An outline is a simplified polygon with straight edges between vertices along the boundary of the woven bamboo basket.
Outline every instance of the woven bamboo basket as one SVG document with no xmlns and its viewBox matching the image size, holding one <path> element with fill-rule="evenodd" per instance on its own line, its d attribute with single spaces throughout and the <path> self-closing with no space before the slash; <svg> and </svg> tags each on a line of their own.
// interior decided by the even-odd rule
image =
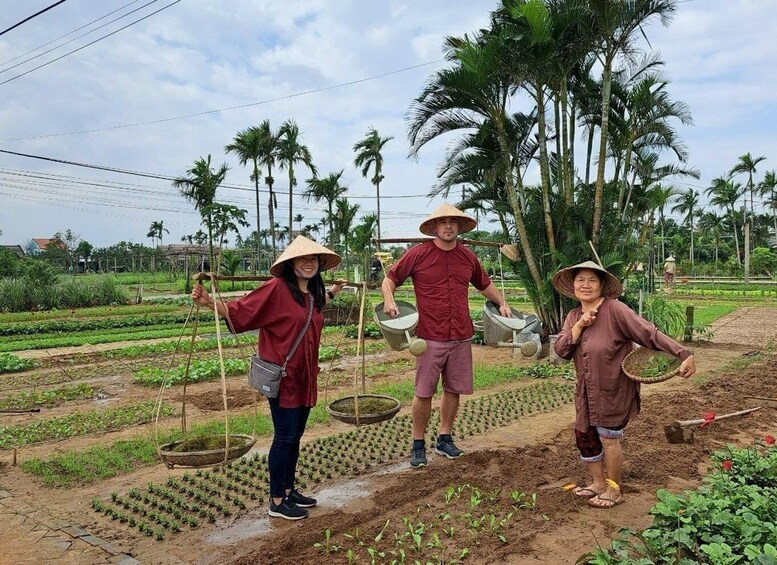
<svg viewBox="0 0 777 565">
<path fill-rule="evenodd" d="M 637 382 L 645 384 L 651 384 L 665 381 L 679 374 L 679 369 L 682 361 L 667 353 L 643 347 L 640 347 L 630 352 L 624 359 L 622 363 L 622 368 L 627 377 Z M 671 363 L 665 371 L 660 375 L 648 377 L 642 376 L 645 370 L 656 357 L 671 360 Z"/>
<path fill-rule="evenodd" d="M 361 407 L 362 402 L 372 399 L 384 401 L 390 407 L 379 412 L 373 413 L 359 411 L 358 425 L 377 423 L 391 419 L 399 412 L 401 405 L 399 401 L 391 396 L 364 394 L 357 397 Z M 354 400 L 354 396 L 348 396 L 331 402 L 327 407 L 327 411 L 333 418 L 348 424 L 357 425 L 357 419 L 355 414 L 344 409 L 347 404 L 353 404 Z"/>
<path fill-rule="evenodd" d="M 252 448 L 256 441 L 254 437 L 248 435 L 238 434 L 231 434 L 230 439 L 229 455 L 225 458 L 225 448 L 215 449 L 202 451 L 184 452 L 171 451 L 173 447 L 181 442 L 179 441 L 162 445 L 159 449 L 159 454 L 166 466 L 171 469 L 175 466 L 188 467 L 199 467 L 215 465 L 234 460 L 244 455 Z"/>
</svg>

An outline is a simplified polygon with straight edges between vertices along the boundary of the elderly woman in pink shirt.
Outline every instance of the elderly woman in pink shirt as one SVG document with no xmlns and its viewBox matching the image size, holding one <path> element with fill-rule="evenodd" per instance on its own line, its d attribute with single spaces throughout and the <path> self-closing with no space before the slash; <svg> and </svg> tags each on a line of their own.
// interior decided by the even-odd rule
<svg viewBox="0 0 777 565">
<path fill-rule="evenodd" d="M 680 376 L 688 377 L 695 373 L 694 357 L 690 351 L 658 330 L 655 325 L 641 317 L 617 299 L 621 292 L 620 280 L 593 262 L 589 261 L 562 270 L 554 275 L 552 283 L 560 293 L 581 302 L 579 307 L 569 312 L 555 345 L 556 354 L 565 359 L 573 359 L 577 377 L 575 396 L 575 434 L 577 447 L 592 476 L 592 481 L 588 486 L 576 488 L 573 492 L 578 496 L 589 498 L 589 504 L 599 508 L 611 508 L 624 500 L 619 487 L 624 456 L 620 443 L 626 424 L 640 412 L 639 383 L 627 378 L 620 364 L 636 343 L 642 346 L 666 352 L 681 359 Z"/>
</svg>

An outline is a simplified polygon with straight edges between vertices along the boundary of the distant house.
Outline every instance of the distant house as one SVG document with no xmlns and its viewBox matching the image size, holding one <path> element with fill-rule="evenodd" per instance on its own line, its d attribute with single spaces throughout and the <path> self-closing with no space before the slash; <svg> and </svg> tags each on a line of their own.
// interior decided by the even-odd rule
<svg viewBox="0 0 777 565">
<path fill-rule="evenodd" d="M 5 249 L 15 254 L 19 257 L 24 257 L 25 253 L 23 248 L 19 245 L 0 245 L 0 248 Z"/>
<path fill-rule="evenodd" d="M 27 244 L 26 253 L 29 255 L 39 255 L 49 247 L 49 245 L 53 244 L 63 249 L 67 248 L 65 245 L 59 238 L 34 238 Z"/>
</svg>

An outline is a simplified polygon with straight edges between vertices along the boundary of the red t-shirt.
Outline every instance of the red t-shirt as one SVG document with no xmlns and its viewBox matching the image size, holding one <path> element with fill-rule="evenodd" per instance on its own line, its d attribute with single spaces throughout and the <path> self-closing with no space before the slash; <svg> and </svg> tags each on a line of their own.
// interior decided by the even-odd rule
<svg viewBox="0 0 777 565">
<path fill-rule="evenodd" d="M 468 297 L 468 287 L 471 282 L 480 292 L 491 285 L 491 280 L 483 269 L 474 253 L 466 245 L 457 242 L 455 249 L 447 251 L 439 248 L 432 240 L 413 247 L 407 251 L 386 275 L 399 287 L 408 277 L 412 277 L 419 315 L 419 322 L 415 332 L 418 337 L 435 341 L 449 341 L 469 339 L 473 336 L 474 330 L 469 310 Z"/>
<path fill-rule="evenodd" d="M 232 332 L 237 333 L 259 329 L 258 355 L 264 360 L 282 365 L 294 342 L 305 324 L 310 300 L 310 294 L 304 294 L 305 307 L 295 301 L 285 281 L 277 276 L 249 294 L 235 301 L 227 303 L 228 323 Z M 282 379 L 278 397 L 281 408 L 293 408 L 302 406 L 313 407 L 317 401 L 317 384 L 319 349 L 323 320 L 322 314 L 314 307 L 311 322 L 302 340 L 287 366 L 287 375 Z"/>
</svg>

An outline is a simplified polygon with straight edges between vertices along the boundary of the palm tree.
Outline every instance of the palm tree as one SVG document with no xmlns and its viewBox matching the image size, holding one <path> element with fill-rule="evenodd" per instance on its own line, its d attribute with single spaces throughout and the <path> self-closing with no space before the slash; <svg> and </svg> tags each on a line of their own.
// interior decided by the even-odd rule
<svg viewBox="0 0 777 565">
<path fill-rule="evenodd" d="M 659 221 L 661 225 L 661 264 L 665 261 L 666 257 L 665 248 L 665 218 L 664 211 L 666 206 L 670 199 L 674 198 L 678 192 L 674 186 L 663 187 L 663 186 L 659 184 L 654 187 L 656 192 L 655 201 L 659 214 Z"/>
<path fill-rule="evenodd" d="M 345 250 L 345 261 L 347 264 L 348 256 L 348 250 L 349 236 L 351 232 L 354 218 L 360 207 L 359 204 L 351 205 L 346 198 L 338 198 L 335 202 L 335 206 L 336 210 L 335 214 L 336 230 L 338 237 L 342 236 L 344 240 Z"/>
<path fill-rule="evenodd" d="M 256 232 L 261 233 L 260 210 L 259 181 L 259 161 L 262 156 L 262 131 L 257 127 L 250 127 L 248 129 L 238 132 L 234 138 L 232 143 L 225 146 L 226 153 L 233 153 L 238 156 L 240 164 L 244 166 L 249 162 L 254 166 L 250 177 L 255 183 L 256 209 Z M 258 260 L 260 251 L 259 238 L 257 238 L 257 262 Z"/>
<path fill-rule="evenodd" d="M 714 247 L 714 261 L 717 265 L 718 260 L 723 218 L 717 215 L 715 212 L 708 211 L 702 213 L 699 217 L 698 228 L 712 240 Z"/>
<path fill-rule="evenodd" d="M 677 196 L 677 203 L 671 209 L 672 212 L 678 213 L 685 216 L 683 222 L 689 225 L 690 233 L 690 259 L 692 266 L 694 263 L 694 217 L 697 211 L 699 203 L 699 193 L 692 188 L 688 188 L 684 191 L 680 192 Z"/>
<path fill-rule="evenodd" d="M 736 203 L 743 193 L 743 189 L 739 183 L 734 183 L 729 175 L 726 177 L 718 177 L 712 180 L 712 185 L 705 190 L 705 194 L 711 196 L 710 203 L 723 209 L 729 213 L 732 224 L 736 251 L 737 263 L 741 265 L 741 260 L 736 219 Z"/>
<path fill-rule="evenodd" d="M 155 240 L 158 240 L 160 246 L 162 245 L 163 233 L 170 233 L 163 225 L 163 220 L 159 221 L 153 221 L 150 226 L 148 235 L 146 236 L 152 238 L 152 245 L 154 245 Z"/>
<path fill-rule="evenodd" d="M 753 191 L 754 185 L 753 180 L 753 176 L 756 172 L 756 166 L 761 162 L 765 160 L 766 156 L 753 157 L 749 152 L 738 157 L 737 164 L 730 170 L 730 175 L 741 173 L 746 173 L 748 176 L 748 182 L 746 186 L 746 190 L 750 195 L 750 201 L 751 205 L 750 209 L 751 219 L 751 227 L 752 225 L 752 216 L 754 215 L 753 196 Z M 747 221 L 747 216 L 744 220 Z"/>
<path fill-rule="evenodd" d="M 768 198 L 767 202 L 770 206 L 773 214 L 774 228 L 774 235 L 777 239 L 777 174 L 774 170 L 765 172 L 763 181 L 759 185 L 759 194 L 763 197 Z"/>
<path fill-rule="evenodd" d="M 328 224 L 328 243 L 334 246 L 336 235 L 334 228 L 334 222 L 333 207 L 336 200 L 349 189 L 348 187 L 340 185 L 340 180 L 344 171 L 342 170 L 337 173 L 330 173 L 327 177 L 321 178 L 312 178 L 307 180 L 308 188 L 302 196 L 309 202 L 312 198 L 315 202 L 327 202 L 328 215 L 323 222 Z"/>
<path fill-rule="evenodd" d="M 590 0 L 589 4 L 592 15 L 592 22 L 597 38 L 598 46 L 596 54 L 602 67 L 602 93 L 600 139 L 592 227 L 592 237 L 595 244 L 598 240 L 601 225 L 606 157 L 608 144 L 608 135 L 613 66 L 619 54 L 631 54 L 634 50 L 634 42 L 637 36 L 644 33 L 643 26 L 654 17 L 658 17 L 663 24 L 667 25 L 676 8 L 676 0 Z"/>
<path fill-rule="evenodd" d="M 209 154 L 205 159 L 201 157 L 195 162 L 193 167 L 187 171 L 188 176 L 176 178 L 172 182 L 172 186 L 179 189 L 182 195 L 188 200 L 194 203 L 195 209 L 199 211 L 208 229 L 208 240 L 211 270 L 214 266 L 213 237 L 213 205 L 217 189 L 224 180 L 229 167 L 224 163 L 216 170 L 211 169 L 211 155 Z"/>
<path fill-rule="evenodd" d="M 293 221 L 298 223 L 298 228 L 301 233 L 302 231 L 302 222 L 304 218 L 302 214 L 298 214 L 294 217 Z"/>
<path fill-rule="evenodd" d="M 380 184 L 384 178 L 382 174 L 383 160 L 382 150 L 388 141 L 392 140 L 393 136 L 385 137 L 381 137 L 376 128 L 370 127 L 366 133 L 365 137 L 354 145 L 352 150 L 356 152 L 356 157 L 354 161 L 354 165 L 361 168 L 361 173 L 366 179 L 371 168 L 373 169 L 373 174 L 370 182 L 375 185 L 376 191 L 377 213 L 377 239 L 380 240 L 381 236 L 380 219 L 381 215 L 380 200 Z M 380 250 L 380 243 L 378 243 L 378 250 Z"/>
<path fill-rule="evenodd" d="M 288 172 L 289 184 L 289 217 L 288 230 L 290 235 L 292 230 L 293 208 L 293 187 L 297 185 L 297 181 L 294 170 L 294 164 L 301 163 L 308 167 L 313 177 L 317 177 L 317 168 L 313 165 L 311 155 L 308 147 L 300 143 L 300 133 L 298 125 L 292 120 L 288 120 L 281 125 L 278 135 L 277 150 L 278 165 L 281 169 L 286 168 Z"/>
<path fill-rule="evenodd" d="M 273 260 L 275 260 L 277 253 L 276 237 L 277 227 L 274 216 L 274 212 L 277 207 L 277 200 L 273 190 L 274 179 L 272 175 L 272 171 L 278 157 L 278 150 L 279 132 L 274 132 L 271 127 L 269 120 L 265 120 L 258 126 L 260 142 L 259 162 L 267 167 L 267 175 L 265 179 L 269 189 L 268 209 L 270 226 L 272 239 L 272 248 Z"/>
</svg>

